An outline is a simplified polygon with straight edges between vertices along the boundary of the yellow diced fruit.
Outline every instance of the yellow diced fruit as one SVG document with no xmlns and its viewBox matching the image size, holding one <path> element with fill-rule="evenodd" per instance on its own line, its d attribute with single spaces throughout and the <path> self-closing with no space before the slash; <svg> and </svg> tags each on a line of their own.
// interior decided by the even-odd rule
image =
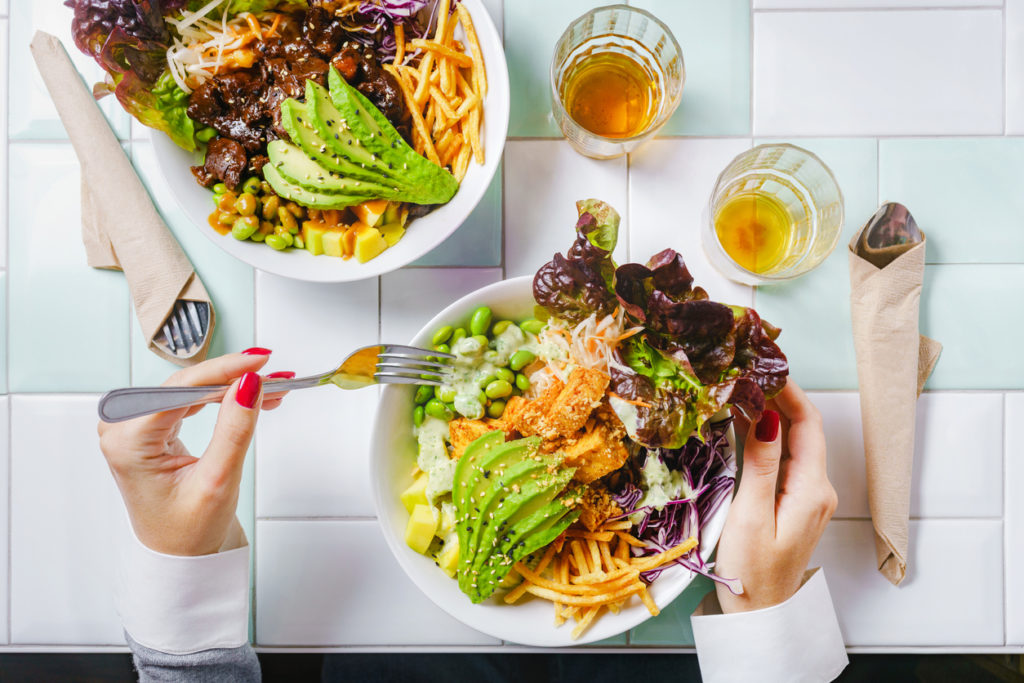
<svg viewBox="0 0 1024 683">
<path fill-rule="evenodd" d="M 342 244 L 343 231 L 339 230 L 330 230 L 323 233 L 322 242 L 323 252 L 330 256 L 341 257 L 343 253 Z"/>
<path fill-rule="evenodd" d="M 428 482 L 428 477 L 426 473 L 421 473 L 416 479 L 400 496 L 401 501 L 409 513 L 411 514 L 416 505 L 427 505 L 428 501 L 426 497 L 426 489 Z"/>
<path fill-rule="evenodd" d="M 389 245 L 378 230 L 364 225 L 362 230 L 356 232 L 354 252 L 357 259 L 360 263 L 364 263 L 374 258 L 386 249 Z"/>
<path fill-rule="evenodd" d="M 437 556 L 437 561 L 438 565 L 445 573 L 454 578 L 458 564 L 459 548 L 458 535 L 452 534 L 446 541 Z M 517 572 L 509 572 L 514 575 Z"/>
<path fill-rule="evenodd" d="M 400 223 L 394 222 L 396 223 L 388 223 L 383 225 L 378 229 L 384 239 L 387 243 L 389 247 L 392 246 L 398 242 L 404 234 L 405 230 Z"/>
<path fill-rule="evenodd" d="M 389 201 L 386 209 L 383 215 L 382 223 L 385 224 L 401 222 L 400 217 L 402 206 L 400 202 Z"/>
<path fill-rule="evenodd" d="M 323 244 L 323 236 L 327 230 L 322 225 L 312 221 L 304 221 L 302 229 L 303 240 L 306 248 L 311 254 L 316 255 L 324 253 Z"/>
<path fill-rule="evenodd" d="M 388 201 L 384 199 L 376 199 L 367 201 L 352 207 L 352 211 L 360 221 L 371 227 L 375 227 L 381 220 L 388 206 Z"/>
<path fill-rule="evenodd" d="M 418 553 L 425 554 L 433 540 L 437 524 L 434 511 L 430 505 L 417 505 L 413 509 L 406 529 L 405 538 L 407 545 Z"/>
</svg>

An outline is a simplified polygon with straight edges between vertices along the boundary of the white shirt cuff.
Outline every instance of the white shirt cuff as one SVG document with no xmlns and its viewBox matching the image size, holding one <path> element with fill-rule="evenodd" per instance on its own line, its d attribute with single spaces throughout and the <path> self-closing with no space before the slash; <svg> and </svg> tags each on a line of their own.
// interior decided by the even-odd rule
<svg viewBox="0 0 1024 683">
<path fill-rule="evenodd" d="M 762 683 L 783 682 L 787 683 L 833 681 L 848 664 L 848 659 L 837 619 L 823 571 L 815 570 L 799 590 L 786 602 L 760 610 L 730 614 L 694 615 L 691 620 L 702 676 L 705 683 L 714 683 L 757 680 Z"/>
<path fill-rule="evenodd" d="M 188 654 L 214 648 L 236 648 L 248 642 L 249 574 L 249 545 L 209 555 L 189 557 L 167 555 L 150 550 L 131 532 L 131 538 L 126 544 L 116 575 L 115 601 L 125 629 L 134 641 L 148 648 L 170 654 Z"/>
</svg>

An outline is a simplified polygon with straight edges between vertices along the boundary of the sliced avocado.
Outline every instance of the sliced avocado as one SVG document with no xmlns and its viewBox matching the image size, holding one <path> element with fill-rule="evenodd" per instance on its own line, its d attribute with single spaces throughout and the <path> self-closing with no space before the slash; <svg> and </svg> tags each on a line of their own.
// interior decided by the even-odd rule
<svg viewBox="0 0 1024 683">
<path fill-rule="evenodd" d="M 334 165 L 337 172 L 356 178 L 372 181 L 380 181 L 382 175 L 392 179 L 402 176 L 396 168 L 374 168 L 375 160 L 372 153 L 365 145 L 352 135 L 344 117 L 334 105 L 327 90 L 313 81 L 307 81 L 305 110 L 306 116 L 303 122 L 311 124 L 324 147 L 318 146 L 326 157 L 328 163 Z M 290 136 L 292 130 L 286 128 Z"/>
<path fill-rule="evenodd" d="M 478 460 L 482 457 L 492 448 L 505 442 L 504 432 L 497 430 L 483 435 L 469 444 L 457 464 L 455 469 L 452 494 L 454 503 L 458 506 L 464 488 L 463 483 L 469 481 L 469 477 Z"/>
<path fill-rule="evenodd" d="M 272 187 L 275 193 L 286 199 L 294 201 L 305 206 L 320 209 L 340 209 L 364 201 L 364 197 L 354 197 L 338 194 L 325 194 L 309 190 L 295 184 L 283 177 L 273 164 L 268 163 L 263 166 L 264 177 Z"/>
<path fill-rule="evenodd" d="M 560 471 L 543 483 L 533 479 L 520 485 L 519 492 L 513 491 L 503 502 L 501 509 L 495 512 L 493 524 L 488 525 L 487 531 L 480 539 L 479 544 L 481 548 L 497 548 L 504 546 L 509 534 L 514 532 L 517 526 L 530 519 L 540 511 L 546 509 L 570 481 L 575 470 L 565 469 Z M 486 558 L 480 557 L 474 561 L 474 569 L 482 566 Z"/>
<path fill-rule="evenodd" d="M 279 139 L 268 143 L 268 157 L 283 177 L 290 182 L 306 189 L 324 194 L 342 194 L 361 198 L 360 203 L 384 193 L 392 192 L 378 184 L 357 179 L 334 172 L 319 162 L 317 153 L 310 153 L 307 149 Z"/>
</svg>

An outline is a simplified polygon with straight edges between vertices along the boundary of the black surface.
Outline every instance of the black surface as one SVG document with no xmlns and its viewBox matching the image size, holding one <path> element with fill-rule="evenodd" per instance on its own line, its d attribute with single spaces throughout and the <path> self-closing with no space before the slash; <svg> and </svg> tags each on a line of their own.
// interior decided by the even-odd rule
<svg viewBox="0 0 1024 683">
<path fill-rule="evenodd" d="M 371 654 L 331 655 L 305 654 L 260 654 L 266 683 L 296 683 L 324 681 L 413 683 L 441 681 L 445 683 L 540 683 L 595 683 L 603 681 L 659 682 L 700 680 L 695 655 L 650 654 L 583 654 L 561 655 L 528 654 L 516 655 Z M 1020 656 L 853 655 L 850 664 L 838 680 L 844 683 L 918 682 L 923 683 L 1024 683 Z M 0 682 L 29 683 L 128 683 L 136 680 L 128 654 L 1 654 L 0 659 Z"/>
</svg>

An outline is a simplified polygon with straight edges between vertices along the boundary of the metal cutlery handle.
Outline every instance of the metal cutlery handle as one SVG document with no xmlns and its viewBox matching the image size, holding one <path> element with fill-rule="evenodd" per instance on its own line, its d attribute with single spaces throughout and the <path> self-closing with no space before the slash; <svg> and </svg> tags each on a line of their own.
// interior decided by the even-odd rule
<svg viewBox="0 0 1024 683">
<path fill-rule="evenodd" d="M 118 389 L 107 393 L 100 399 L 98 409 L 100 419 L 107 423 L 119 422 L 163 411 L 221 401 L 228 390 L 229 386 L 207 386 L 177 387 L 137 387 Z M 324 382 L 325 374 L 302 378 L 264 381 L 264 394 L 295 390 L 315 386 Z"/>
</svg>

